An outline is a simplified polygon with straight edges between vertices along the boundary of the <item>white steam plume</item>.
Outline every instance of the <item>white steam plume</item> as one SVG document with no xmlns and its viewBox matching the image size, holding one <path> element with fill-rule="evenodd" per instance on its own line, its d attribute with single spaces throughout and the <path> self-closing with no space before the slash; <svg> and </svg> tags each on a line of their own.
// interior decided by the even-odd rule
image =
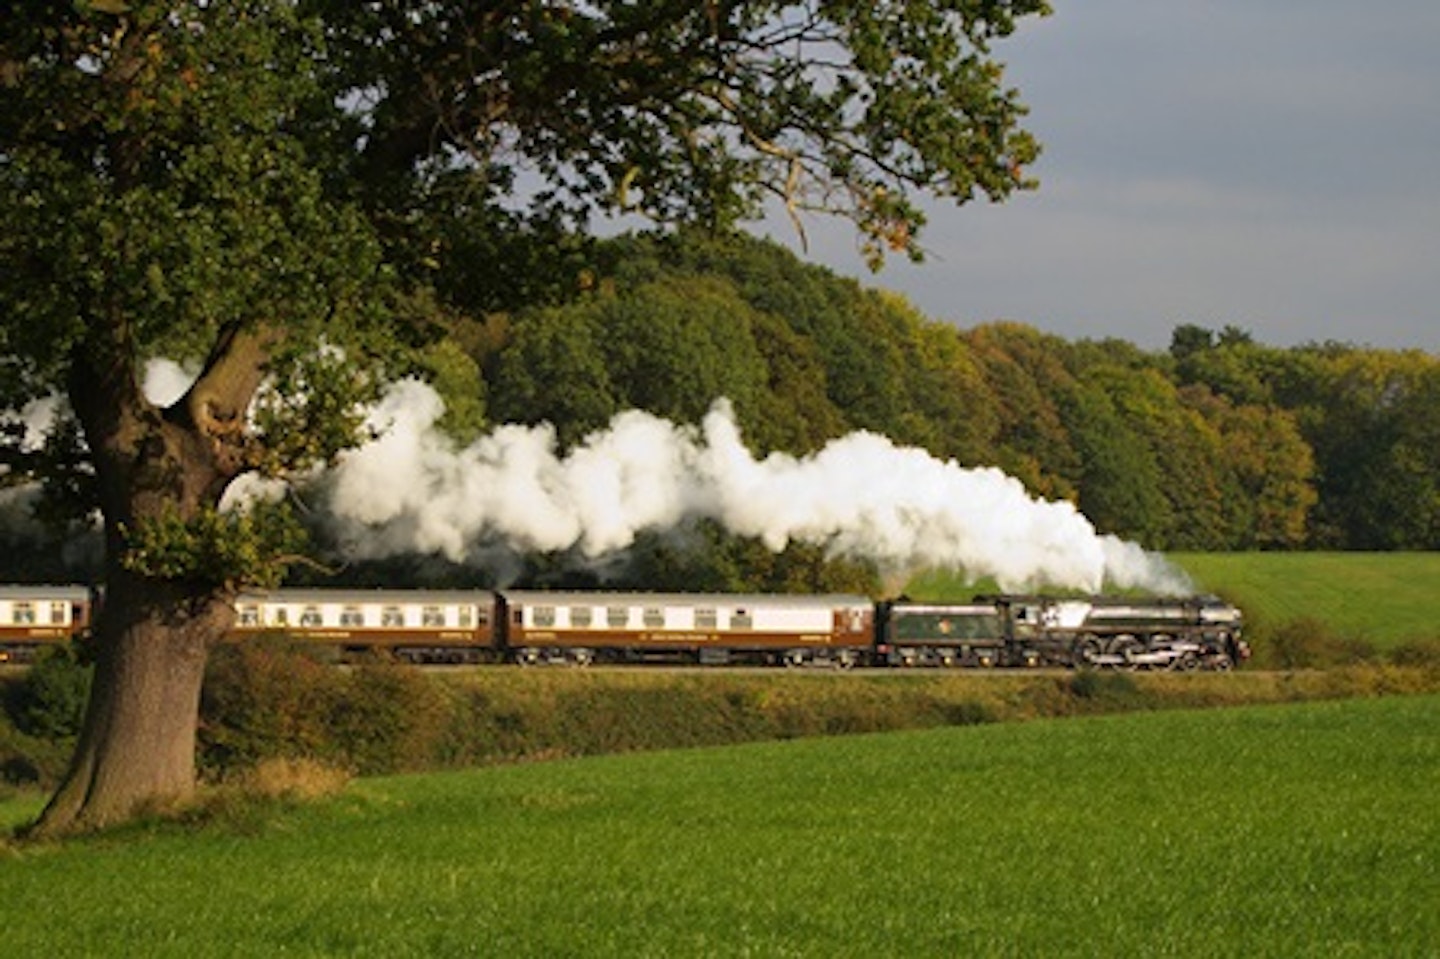
<svg viewBox="0 0 1440 959">
<path fill-rule="evenodd" d="M 160 406 L 169 406 L 184 396 L 198 377 L 198 372 L 187 366 L 165 358 L 156 358 L 147 361 L 144 368 L 142 390 L 150 402 Z"/>
<path fill-rule="evenodd" d="M 542 551 L 577 548 L 592 558 L 628 547 L 640 531 L 669 529 L 689 519 L 706 517 L 777 550 L 792 541 L 822 544 L 835 554 L 871 559 L 887 571 L 921 566 L 962 570 L 973 578 L 992 576 L 1004 590 L 1058 586 L 1098 591 L 1106 585 L 1176 593 L 1190 588 L 1183 574 L 1137 545 L 1101 534 L 1071 503 L 1035 500 L 1019 481 L 995 469 L 969 469 L 865 431 L 851 434 L 806 457 L 773 454 L 759 461 L 745 447 L 728 401 L 718 400 L 699 428 L 679 426 L 641 411 L 628 411 L 561 458 L 551 427 L 504 426 L 462 450 L 433 428 L 444 406 L 432 389 L 408 380 L 394 387 L 371 416 L 381 438 L 343 458 L 325 479 L 326 506 L 348 551 L 359 559 L 423 551 L 462 561 L 499 542 Z"/>
</svg>

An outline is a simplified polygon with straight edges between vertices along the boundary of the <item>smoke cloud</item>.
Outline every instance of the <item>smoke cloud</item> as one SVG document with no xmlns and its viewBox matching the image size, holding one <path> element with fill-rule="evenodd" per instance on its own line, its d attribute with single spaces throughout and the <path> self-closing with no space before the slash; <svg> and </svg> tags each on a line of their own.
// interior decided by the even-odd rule
<svg viewBox="0 0 1440 959">
<path fill-rule="evenodd" d="M 625 550 L 642 531 L 666 531 L 703 517 L 778 551 L 793 541 L 822 545 L 833 555 L 872 560 L 890 577 L 919 567 L 961 570 L 972 579 L 991 577 L 1006 591 L 1057 586 L 1098 592 L 1108 586 L 1179 595 L 1193 588 L 1183 572 L 1132 542 L 1101 534 L 1070 502 L 1037 500 L 1015 479 L 994 468 L 967 468 L 863 430 L 833 441 L 811 456 L 798 457 L 777 453 L 758 459 L 746 448 L 729 402 L 718 400 L 699 426 L 678 425 L 639 410 L 625 412 L 563 456 L 552 427 L 506 425 L 462 449 L 435 428 L 444 404 L 429 386 L 408 379 L 394 385 L 368 419 L 379 438 L 343 456 L 334 468 L 306 482 L 319 493 L 320 509 L 349 559 L 372 559 L 417 553 L 440 555 L 457 562 L 492 562 L 507 552 L 576 550 L 596 561 Z M 147 365 L 144 388 L 151 401 L 163 404 L 179 399 L 195 378 L 192 370 L 159 359 Z M 0 495 L 0 536 L 15 538 L 33 532 L 27 515 L 36 490 L 23 486 Z M 284 485 L 251 477 L 234 484 L 226 499 L 232 507 L 283 494 Z M 57 399 L 35 403 L 23 412 L 27 446 L 38 446 L 54 419 Z"/>
<path fill-rule="evenodd" d="M 416 552 L 441 554 L 454 561 L 474 560 L 498 544 L 539 551 L 575 549 L 592 558 L 626 549 L 641 531 L 670 529 L 690 520 L 709 517 L 736 534 L 757 537 L 775 551 L 794 541 L 822 545 L 833 554 L 868 559 L 890 572 L 918 567 L 959 569 L 972 578 L 993 577 L 1003 589 L 1136 587 L 1173 595 L 1190 589 L 1184 573 L 1135 544 L 1102 534 L 1070 503 L 1034 499 L 1019 481 L 993 468 L 967 468 L 865 431 L 837 439 L 809 457 L 774 454 L 758 459 L 745 447 L 729 402 L 718 400 L 698 427 L 678 425 L 641 411 L 627 411 L 562 457 L 552 428 L 506 425 L 460 449 L 434 428 L 444 404 L 428 386 L 407 380 L 395 385 L 370 417 L 379 439 L 346 455 L 320 482 L 324 509 L 333 519 L 336 536 L 352 558 L 375 558 Z"/>
</svg>

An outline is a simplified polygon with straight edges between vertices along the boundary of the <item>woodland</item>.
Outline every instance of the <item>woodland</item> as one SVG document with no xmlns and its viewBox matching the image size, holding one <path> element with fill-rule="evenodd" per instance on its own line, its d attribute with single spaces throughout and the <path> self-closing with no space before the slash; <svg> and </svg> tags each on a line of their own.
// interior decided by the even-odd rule
<svg viewBox="0 0 1440 959">
<path fill-rule="evenodd" d="M 760 449 L 805 453 L 850 430 L 871 430 L 967 466 L 995 466 L 1020 479 L 1038 497 L 1073 500 L 1098 528 L 1161 550 L 1418 550 L 1440 548 L 1440 359 L 1422 351 L 1395 351 L 1331 342 L 1281 348 L 1258 343 L 1238 324 L 1175 323 L 1167 352 L 1148 352 L 1120 339 L 1070 341 L 1021 322 L 992 322 L 964 328 L 922 315 L 901 296 L 842 278 L 761 240 L 683 235 L 609 240 L 596 250 L 593 269 L 579 272 L 588 289 L 566 303 L 495 317 L 457 338 L 482 370 L 485 416 L 491 421 L 552 421 L 571 442 L 631 405 L 682 421 L 696 421 L 716 395 L 732 398 L 747 435 Z"/>
</svg>

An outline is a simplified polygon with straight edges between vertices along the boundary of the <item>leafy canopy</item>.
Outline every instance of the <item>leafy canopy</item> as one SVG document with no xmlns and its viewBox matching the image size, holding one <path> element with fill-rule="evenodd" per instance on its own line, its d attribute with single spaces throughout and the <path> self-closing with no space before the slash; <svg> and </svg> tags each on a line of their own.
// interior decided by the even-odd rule
<svg viewBox="0 0 1440 959">
<path fill-rule="evenodd" d="M 577 243 L 596 214 L 629 214 L 728 229 L 775 200 L 797 217 L 817 210 L 851 219 L 876 264 L 889 252 L 920 256 L 918 192 L 965 202 L 1034 186 L 1024 169 L 1039 152 L 990 48 L 1024 17 L 1048 12 L 1037 0 L 808 0 L 804 2 L 460 0 L 81 0 L 6 4 L 0 51 L 0 219 L 0 409 L 63 393 L 78 424 L 54 431 L 66 445 L 37 457 L 13 435 L 7 459 L 13 476 L 50 474 L 54 488 L 93 494 L 110 523 L 138 523 L 172 501 L 182 526 L 210 510 L 233 478 L 251 470 L 280 475 L 327 459 L 360 438 L 361 406 L 398 370 L 427 368 L 406 351 L 434 340 L 454 318 L 573 294 Z M 185 398 L 161 410 L 138 387 L 143 359 L 160 355 L 193 361 L 201 376 Z"/>
<path fill-rule="evenodd" d="M 329 144 L 313 135 L 317 118 L 334 111 L 323 83 L 323 33 L 292 4 L 115 3 L 20 4 L 8 14 L 0 65 L 7 106 L 0 118 L 0 215 L 9 227 L 0 238 L 0 399 L 10 408 L 70 387 L 78 359 L 91 371 L 120 368 L 134 381 L 140 359 L 161 355 L 200 362 L 241 330 L 271 330 L 264 357 L 273 392 L 257 416 L 256 431 L 266 455 L 245 465 L 290 467 L 323 457 L 350 440 L 355 421 L 334 419 L 379 380 L 366 362 L 385 338 L 387 272 L 368 212 L 327 184 Z"/>
</svg>

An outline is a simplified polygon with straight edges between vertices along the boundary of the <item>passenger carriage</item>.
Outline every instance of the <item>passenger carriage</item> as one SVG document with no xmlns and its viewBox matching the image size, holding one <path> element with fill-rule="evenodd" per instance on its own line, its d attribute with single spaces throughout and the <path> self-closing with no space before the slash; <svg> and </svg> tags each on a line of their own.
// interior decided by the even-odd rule
<svg viewBox="0 0 1440 959">
<path fill-rule="evenodd" d="M 51 645 L 63 644 L 87 632 L 91 623 L 92 601 L 90 588 L 80 585 L 0 585 L 0 662 L 29 661 L 39 649 Z"/>
<path fill-rule="evenodd" d="M 671 594 L 636 592 L 566 592 L 509 590 L 498 593 L 503 619 L 503 641 L 511 657 L 523 664 L 550 662 L 636 662 L 664 660 L 710 664 L 745 663 L 852 666 L 870 663 L 873 646 L 874 609 L 868 597 L 853 595 L 794 596 L 765 594 Z"/>
<path fill-rule="evenodd" d="M 294 638 L 341 648 L 343 652 L 387 651 L 399 658 L 414 662 L 477 662 L 490 658 L 494 651 L 493 600 L 491 593 L 475 591 L 284 589 L 266 593 L 246 593 L 237 598 L 233 638 L 243 639 L 263 634 L 285 634 Z"/>
</svg>

